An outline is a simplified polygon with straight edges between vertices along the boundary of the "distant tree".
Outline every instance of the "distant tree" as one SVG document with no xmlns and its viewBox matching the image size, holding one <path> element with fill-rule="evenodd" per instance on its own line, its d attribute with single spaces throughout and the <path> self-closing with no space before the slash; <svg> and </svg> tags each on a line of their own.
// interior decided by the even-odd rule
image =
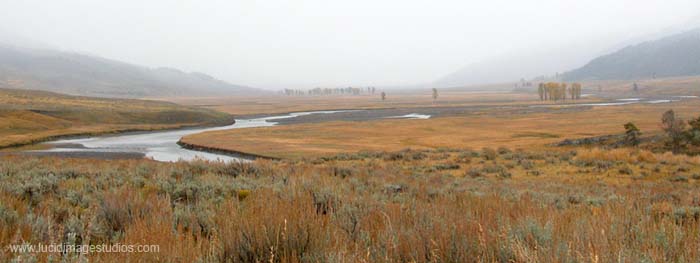
<svg viewBox="0 0 700 263">
<path fill-rule="evenodd" d="M 576 97 L 577 99 L 581 99 L 582 95 L 582 85 L 580 83 L 576 83 L 577 85 L 577 93 Z"/>
<path fill-rule="evenodd" d="M 638 92 L 638 85 L 635 81 L 633 84 L 633 90 L 635 93 Z"/>
<path fill-rule="evenodd" d="M 685 123 L 682 119 L 677 119 L 673 110 L 667 110 L 662 116 L 662 122 L 661 126 L 662 130 L 666 133 L 669 139 L 668 144 L 671 148 L 674 153 L 678 153 L 683 146 L 685 134 L 684 133 Z"/>
<path fill-rule="evenodd" d="M 638 146 L 640 141 L 641 133 L 639 129 L 632 122 L 628 122 L 628 123 L 624 125 L 625 131 L 625 141 L 626 143 L 634 146 Z"/>
<path fill-rule="evenodd" d="M 580 83 L 574 83 L 571 85 L 570 92 L 570 96 L 572 100 L 580 99 L 581 97 L 581 93 L 582 87 Z"/>
<path fill-rule="evenodd" d="M 384 101 L 386 100 L 386 93 L 385 92 L 381 92 L 381 100 Z"/>
<path fill-rule="evenodd" d="M 438 90 L 435 88 L 433 88 L 432 91 L 432 96 L 434 101 L 437 100 L 438 96 Z"/>
<path fill-rule="evenodd" d="M 539 83 L 538 88 L 538 92 L 540 100 L 543 101 L 546 99 L 545 96 L 545 92 L 544 83 Z"/>
<path fill-rule="evenodd" d="M 567 94 L 567 84 L 565 83 L 561 83 L 560 86 L 560 99 L 565 100 L 566 100 Z"/>
</svg>

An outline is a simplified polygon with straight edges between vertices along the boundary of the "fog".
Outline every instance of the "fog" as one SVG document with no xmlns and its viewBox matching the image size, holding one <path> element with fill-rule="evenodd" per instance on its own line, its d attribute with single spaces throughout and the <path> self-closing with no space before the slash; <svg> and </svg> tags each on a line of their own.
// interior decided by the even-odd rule
<svg viewBox="0 0 700 263">
<path fill-rule="evenodd" d="M 190 71 L 201 71 L 232 83 L 264 88 L 373 85 L 378 86 L 395 86 L 431 83 L 460 68 L 506 54 L 523 53 L 573 46 L 591 54 L 640 38 L 695 21 L 700 13 L 700 0 L 554 0 L 524 1 L 520 0 L 460 1 L 361 0 L 349 1 L 308 0 L 302 1 L 169 1 L 161 0 L 139 1 L 76 1 L 0 0 L 0 30 L 6 36 L 22 36 L 22 44 L 29 38 L 38 45 L 96 55 L 151 67 L 168 66 Z"/>
</svg>

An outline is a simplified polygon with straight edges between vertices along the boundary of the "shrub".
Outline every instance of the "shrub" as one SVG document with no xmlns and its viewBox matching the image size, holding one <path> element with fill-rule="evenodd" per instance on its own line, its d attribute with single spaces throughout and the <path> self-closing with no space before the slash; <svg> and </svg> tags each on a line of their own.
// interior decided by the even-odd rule
<svg viewBox="0 0 700 263">
<path fill-rule="evenodd" d="M 669 178 L 668 180 L 672 182 L 688 182 L 688 178 L 685 176 L 679 175 Z"/>
<path fill-rule="evenodd" d="M 476 167 L 472 167 L 467 171 L 467 175 L 474 178 L 475 177 L 479 177 L 483 176 L 482 170 Z"/>
<path fill-rule="evenodd" d="M 503 170 L 498 172 L 498 176 L 501 178 L 511 178 L 512 176 L 512 175 L 509 171 L 505 170 Z"/>
<path fill-rule="evenodd" d="M 229 162 L 223 165 L 216 166 L 216 171 L 218 174 L 231 176 L 235 178 L 242 175 L 249 175 L 260 176 L 260 171 L 253 163 L 241 161 L 239 162 Z"/>
<path fill-rule="evenodd" d="M 460 169 L 460 165 L 456 164 L 453 164 L 450 163 L 446 164 L 437 164 L 433 166 L 434 169 L 439 170 L 453 170 Z"/>
<path fill-rule="evenodd" d="M 197 235 L 200 234 L 204 236 L 209 236 L 214 228 L 214 222 L 211 220 L 212 214 L 211 210 L 201 206 L 179 205 L 174 208 L 173 219 L 173 228 L 176 229 Z"/>
<path fill-rule="evenodd" d="M 550 224 L 541 225 L 535 219 L 528 218 L 511 230 L 511 234 L 515 240 L 519 241 L 521 244 L 525 244 L 528 248 L 537 250 L 542 249 L 546 249 L 552 246 L 552 236 L 553 232 L 552 228 Z"/>
<path fill-rule="evenodd" d="M 500 173 L 508 170 L 503 166 L 498 164 L 488 164 L 483 167 L 482 170 L 487 173 Z"/>
<path fill-rule="evenodd" d="M 338 226 L 341 229 L 346 233 L 351 240 L 356 241 L 358 238 L 361 230 L 360 226 L 361 222 L 364 218 L 368 216 L 370 210 L 366 202 L 356 201 L 351 201 L 343 204 L 333 215 L 333 220 Z"/>
<path fill-rule="evenodd" d="M 0 204 L 0 220 L 3 224 L 4 225 L 9 227 L 14 225 L 14 224 L 18 222 L 18 217 L 19 219 L 17 212 Z"/>
<path fill-rule="evenodd" d="M 689 172 L 690 170 L 690 168 L 686 166 L 679 166 L 677 169 L 678 172 Z"/>
<path fill-rule="evenodd" d="M 422 151 L 415 151 L 410 149 L 406 149 L 398 152 L 386 153 L 384 155 L 384 160 L 390 161 L 409 160 L 421 160 L 426 158 L 428 156 Z"/>
<path fill-rule="evenodd" d="M 251 191 L 246 189 L 242 189 L 237 191 L 237 197 L 239 201 L 242 201 L 246 199 L 251 193 Z"/>
<path fill-rule="evenodd" d="M 332 190 L 323 188 L 321 189 L 315 189 L 311 191 L 314 206 L 315 206 L 317 214 L 322 214 L 324 215 L 335 210 L 336 205 L 339 203 L 338 199 Z"/>
<path fill-rule="evenodd" d="M 386 184 L 384 187 L 384 192 L 386 193 L 390 193 L 394 194 L 404 192 L 407 186 L 400 184 Z"/>
<path fill-rule="evenodd" d="M 586 199 L 586 204 L 590 206 L 601 206 L 605 204 L 605 199 L 601 198 L 594 197 L 590 197 Z"/>
<path fill-rule="evenodd" d="M 460 153 L 457 157 L 457 162 L 467 164 L 471 163 L 472 157 L 471 153 Z"/>
<path fill-rule="evenodd" d="M 197 202 L 198 199 L 202 191 L 202 187 L 199 181 L 191 180 L 187 180 L 186 182 L 182 182 L 176 185 L 171 197 L 174 202 Z"/>
<path fill-rule="evenodd" d="M 534 162 L 531 161 L 526 159 L 522 159 L 524 160 L 519 160 L 518 162 L 521 167 L 526 170 L 530 170 L 530 169 L 534 168 Z"/>
<path fill-rule="evenodd" d="M 105 238 L 109 240 L 116 235 L 123 233 L 127 227 L 135 220 L 143 218 L 154 210 L 153 206 L 160 204 L 153 199 L 148 199 L 144 196 L 136 193 L 127 188 L 123 188 L 119 190 L 105 193 L 99 202 L 99 206 L 96 212 L 96 217 L 97 221 L 93 224 L 97 230 L 92 232 L 101 233 L 105 236 L 98 236 L 98 238 Z"/>
<path fill-rule="evenodd" d="M 333 166 L 332 171 L 333 176 L 340 177 L 344 179 L 345 178 L 352 176 L 352 175 L 357 173 L 357 171 L 356 170 L 352 168 L 342 167 L 334 167 Z"/>
<path fill-rule="evenodd" d="M 674 210 L 674 218 L 676 222 L 677 223 L 682 224 L 687 223 L 692 220 L 693 221 L 697 222 L 700 218 L 700 207 L 682 207 Z"/>
<path fill-rule="evenodd" d="M 504 155 L 505 154 L 509 154 L 513 152 L 508 148 L 506 147 L 499 147 L 497 150 L 498 154 Z"/>
<path fill-rule="evenodd" d="M 482 154 L 481 154 L 485 160 L 495 160 L 497 156 L 497 152 L 495 150 L 491 148 L 486 147 L 482 149 Z"/>
<path fill-rule="evenodd" d="M 618 170 L 620 174 L 630 175 L 634 173 L 633 172 L 632 168 L 629 168 L 631 167 L 625 165 L 625 166 L 622 167 Z"/>
</svg>

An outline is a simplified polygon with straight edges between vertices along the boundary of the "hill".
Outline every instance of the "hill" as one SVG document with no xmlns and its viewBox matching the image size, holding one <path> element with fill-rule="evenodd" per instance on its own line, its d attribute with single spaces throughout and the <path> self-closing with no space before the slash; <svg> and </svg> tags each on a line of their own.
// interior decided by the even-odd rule
<svg viewBox="0 0 700 263">
<path fill-rule="evenodd" d="M 554 76 L 563 69 L 572 69 L 584 64 L 592 58 L 609 53 L 612 46 L 620 46 L 618 38 L 604 37 L 595 41 L 583 41 L 557 45 L 528 48 L 510 51 L 501 55 L 485 59 L 465 66 L 434 81 L 432 85 L 443 88 L 472 86 L 486 84 L 514 83 L 523 78 L 528 79 L 546 76 Z M 624 43 L 635 43 L 638 41 L 630 42 L 625 39 Z M 492 90 L 490 87 L 486 88 L 481 87 L 480 89 Z"/>
<path fill-rule="evenodd" d="M 613 80 L 646 79 L 658 77 L 667 77 L 700 75 L 700 28 L 652 41 L 645 42 L 635 45 L 628 46 L 610 54 L 596 58 L 581 68 L 565 73 L 563 78 L 568 81 L 597 80 Z"/>
<path fill-rule="evenodd" d="M 43 91 L 0 89 L 0 148 L 27 144 L 59 136 L 100 134 L 123 131 L 142 130 L 150 130 L 205 125 L 223 125 L 232 122 L 232 118 L 227 114 L 204 109 L 183 106 L 168 102 L 128 99 L 110 99 L 72 96 Z"/>
<path fill-rule="evenodd" d="M 113 97 L 132 98 L 156 96 L 211 95 L 238 95 L 261 92 L 256 89 L 232 84 L 219 80 L 202 73 L 187 73 L 173 68 L 157 68 L 153 69 L 99 57 L 47 49 L 32 49 L 0 44 L 0 87 L 19 89 L 35 89 L 77 95 L 101 97 Z"/>
</svg>

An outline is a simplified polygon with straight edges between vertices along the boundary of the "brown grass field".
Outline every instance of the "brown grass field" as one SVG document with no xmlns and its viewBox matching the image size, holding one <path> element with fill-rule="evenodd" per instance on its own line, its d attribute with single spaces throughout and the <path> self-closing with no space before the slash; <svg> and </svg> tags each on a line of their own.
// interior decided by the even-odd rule
<svg viewBox="0 0 700 263">
<path fill-rule="evenodd" d="M 0 148 L 30 144 L 51 138 L 74 135 L 90 135 L 125 131 L 166 129 L 188 126 L 224 124 L 232 121 L 229 115 L 208 110 L 178 105 L 166 102 L 139 100 L 106 99 L 70 96 L 47 92 L 19 90 L 0 89 Z"/>
<path fill-rule="evenodd" d="M 185 136 L 182 142 L 210 147 L 245 152 L 269 157 L 292 158 L 368 150 L 374 151 L 383 150 L 395 151 L 406 148 L 431 149 L 442 147 L 474 148 L 503 146 L 536 148 L 568 138 L 578 138 L 623 133 L 623 124 L 632 121 L 646 134 L 655 134 L 660 131 L 660 117 L 667 109 L 673 109 L 683 118 L 697 117 L 700 100 L 693 99 L 669 104 L 641 104 L 618 106 L 583 108 L 581 111 L 506 115 L 494 110 L 466 116 L 438 118 L 423 120 L 382 120 L 362 122 L 341 122 L 306 124 L 259 128 L 217 131 Z"/>
</svg>

